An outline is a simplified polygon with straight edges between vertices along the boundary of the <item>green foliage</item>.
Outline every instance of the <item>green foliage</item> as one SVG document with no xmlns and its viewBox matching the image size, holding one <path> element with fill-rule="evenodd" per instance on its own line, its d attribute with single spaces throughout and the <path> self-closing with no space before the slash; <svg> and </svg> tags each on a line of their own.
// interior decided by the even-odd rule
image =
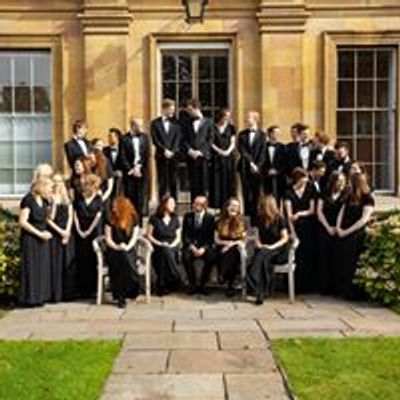
<svg viewBox="0 0 400 400">
<path fill-rule="evenodd" d="M 368 229 L 368 233 L 366 241 L 366 249 L 362 254 L 360 258 L 358 271 L 356 271 L 355 282 L 364 288 L 371 297 L 373 299 L 387 305 L 393 305 L 400 304 L 400 211 L 392 211 L 378 216 Z"/>
<path fill-rule="evenodd" d="M 18 294 L 20 277 L 20 230 L 15 216 L 6 210 L 0 209 L 0 299 L 7 301 L 14 300 Z"/>
</svg>

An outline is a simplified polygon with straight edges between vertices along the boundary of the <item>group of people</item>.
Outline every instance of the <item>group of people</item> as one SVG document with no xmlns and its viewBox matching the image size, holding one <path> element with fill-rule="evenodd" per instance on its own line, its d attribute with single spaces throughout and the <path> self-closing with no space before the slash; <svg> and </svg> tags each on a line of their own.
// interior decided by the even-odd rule
<svg viewBox="0 0 400 400">
<path fill-rule="evenodd" d="M 221 110 L 214 121 L 204 117 L 199 102 L 193 98 L 177 113 L 174 101 L 167 99 L 162 102 L 162 115 L 151 122 L 150 134 L 144 133 L 140 119 L 131 118 L 129 131 L 125 134 L 113 127 L 108 134 L 108 146 L 99 138 L 88 140 L 86 123 L 77 120 L 73 126 L 73 137 L 65 145 L 65 155 L 72 172 L 67 181 L 47 164 L 39 165 L 35 171 L 30 192 L 22 199 L 19 219 L 22 231 L 21 303 L 27 306 L 37 306 L 47 302 L 91 297 L 95 294 L 97 274 L 93 240 L 104 234 L 112 294 L 119 307 L 124 307 L 128 298 L 135 298 L 141 290 L 135 248 L 137 239 L 142 233 L 153 246 L 152 265 L 156 278 L 155 289 L 158 296 L 184 289 L 190 294 L 198 293 L 207 294 L 211 273 L 216 265 L 218 281 L 226 286 L 226 296 L 234 296 L 244 248 L 253 248 L 249 253 L 246 282 L 248 292 L 255 296 L 257 304 L 261 304 L 274 288 L 274 265 L 286 263 L 291 245 L 296 247 L 296 291 L 300 293 L 318 292 L 353 298 L 361 295 L 352 282 L 364 241 L 365 229 L 374 209 L 374 201 L 367 174 L 361 162 L 351 160 L 347 143 L 338 143 L 331 148 L 329 135 L 317 132 L 311 140 L 309 127 L 298 122 L 291 127 L 292 142 L 284 144 L 279 141 L 280 128 L 272 125 L 264 132 L 259 125 L 259 114 L 254 111 L 247 112 L 245 129 L 237 134 L 229 108 Z M 179 185 L 178 169 L 181 162 L 186 162 L 193 209 L 180 218 L 175 210 Z M 159 205 L 143 227 L 143 218 L 148 212 L 147 200 L 150 159 L 153 153 L 157 170 Z M 237 172 L 240 178 L 240 187 L 236 181 Z"/>
</svg>

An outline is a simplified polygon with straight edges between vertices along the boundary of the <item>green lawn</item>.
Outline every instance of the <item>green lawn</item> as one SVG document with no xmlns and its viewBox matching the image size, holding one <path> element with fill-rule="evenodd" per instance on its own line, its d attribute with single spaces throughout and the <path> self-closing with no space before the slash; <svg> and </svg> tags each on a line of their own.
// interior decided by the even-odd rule
<svg viewBox="0 0 400 400">
<path fill-rule="evenodd" d="M 0 400 L 71 400 L 75 399 L 90 400 L 98 399 L 106 379 L 111 369 L 113 361 L 119 351 L 121 346 L 120 342 L 114 341 L 88 341 L 38 342 L 28 341 L 14 342 L 0 341 Z"/>
<path fill-rule="evenodd" d="M 369 338 L 367 339 L 306 339 L 278 340 L 273 342 L 273 350 L 287 373 L 291 387 L 300 400 L 400 400 L 400 338 Z"/>
</svg>

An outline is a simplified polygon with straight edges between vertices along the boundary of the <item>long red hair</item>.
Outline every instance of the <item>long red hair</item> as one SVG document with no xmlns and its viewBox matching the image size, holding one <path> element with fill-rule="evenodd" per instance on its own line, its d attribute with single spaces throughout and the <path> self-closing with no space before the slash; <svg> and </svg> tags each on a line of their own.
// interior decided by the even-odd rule
<svg viewBox="0 0 400 400">
<path fill-rule="evenodd" d="M 100 151 L 95 151 L 94 153 L 96 161 L 95 162 L 94 167 L 94 171 L 101 179 L 103 181 L 107 180 L 107 166 L 108 160 L 106 156 Z"/>
<path fill-rule="evenodd" d="M 116 197 L 112 204 L 111 212 L 110 217 L 110 224 L 115 227 L 124 231 L 129 235 L 131 233 L 132 229 L 138 222 L 138 215 L 136 210 L 134 206 L 129 199 L 121 195 Z"/>
</svg>

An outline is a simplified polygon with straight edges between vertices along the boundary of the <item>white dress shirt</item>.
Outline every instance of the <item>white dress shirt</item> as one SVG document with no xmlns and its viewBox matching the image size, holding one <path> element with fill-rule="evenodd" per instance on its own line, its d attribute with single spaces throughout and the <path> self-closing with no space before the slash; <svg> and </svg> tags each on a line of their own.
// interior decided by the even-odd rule
<svg viewBox="0 0 400 400">
<path fill-rule="evenodd" d="M 248 141 L 249 139 L 249 145 L 252 146 L 255 138 L 256 133 L 255 130 L 250 130 L 249 132 L 249 136 Z"/>
<path fill-rule="evenodd" d="M 139 164 L 140 164 L 141 160 L 140 155 L 140 138 L 136 136 L 133 136 L 132 138 L 132 142 L 134 154 L 134 164 L 135 166 Z"/>
<path fill-rule="evenodd" d="M 82 138 L 78 138 L 77 136 L 74 136 L 75 141 L 76 141 L 82 150 L 85 156 L 89 155 L 88 154 L 88 149 L 86 143 Z"/>
<path fill-rule="evenodd" d="M 195 133 L 197 133 L 199 130 L 200 126 L 202 122 L 202 118 L 200 118 L 193 121 L 193 128 Z"/>
<path fill-rule="evenodd" d="M 163 124 L 165 133 L 167 133 L 168 134 L 170 129 L 170 125 L 171 123 L 169 119 L 168 118 L 168 117 L 163 116 L 162 119 Z"/>
<path fill-rule="evenodd" d="M 275 151 L 276 149 L 274 145 L 272 145 L 268 146 L 268 148 L 269 156 L 271 164 L 273 163 L 274 159 Z"/>
<path fill-rule="evenodd" d="M 300 145 L 300 152 L 299 152 L 302 163 L 303 168 L 307 170 L 309 166 L 310 150 L 309 146 L 305 145 Z"/>
</svg>

